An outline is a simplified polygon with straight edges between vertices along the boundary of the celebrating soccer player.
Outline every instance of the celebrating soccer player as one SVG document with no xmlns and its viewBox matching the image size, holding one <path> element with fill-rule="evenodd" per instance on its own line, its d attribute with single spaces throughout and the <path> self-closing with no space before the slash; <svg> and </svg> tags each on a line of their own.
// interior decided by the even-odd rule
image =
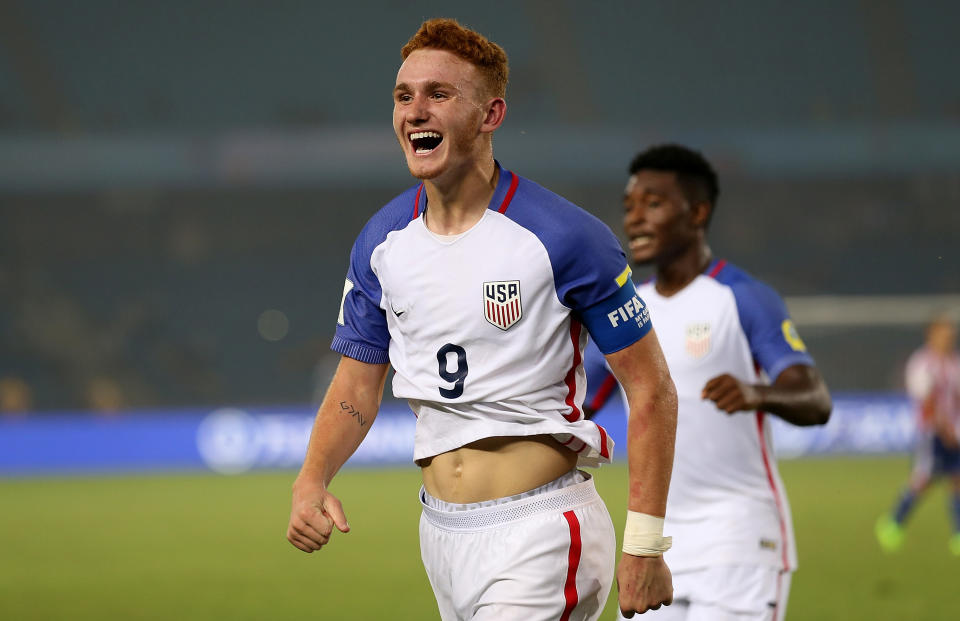
<svg viewBox="0 0 960 621">
<path fill-rule="evenodd" d="M 653 316 L 679 399 L 676 451 L 665 529 L 678 540 L 666 557 L 674 576 L 675 604 L 652 615 L 657 619 L 691 621 L 784 619 L 790 576 L 797 563 L 788 503 L 772 454 L 768 413 L 797 425 L 825 424 L 832 408 L 830 395 L 777 293 L 736 266 L 713 257 L 706 234 L 717 203 L 718 180 L 711 166 L 699 153 L 679 145 L 661 145 L 638 154 L 632 162 L 623 198 L 624 226 L 633 263 L 655 267 L 655 279 L 637 288 Z M 598 409 L 614 383 L 602 361 L 588 355 L 590 397 L 586 403 Z"/>
<path fill-rule="evenodd" d="M 672 579 L 661 554 L 671 545 L 662 532 L 676 426 L 676 393 L 645 306 L 631 282 L 625 256 L 610 229 L 578 207 L 500 165 L 493 157 L 492 135 L 504 120 L 508 64 L 504 49 L 449 19 L 426 21 L 404 47 L 393 95 L 393 126 L 411 174 L 421 180 L 375 214 L 354 242 L 333 346 L 343 356 L 317 416 L 302 469 L 294 484 L 288 539 L 296 548 L 312 553 L 328 543 L 334 529 L 349 531 L 343 507 L 328 489 L 331 479 L 362 441 L 377 414 L 389 365 L 394 367 L 393 394 L 408 400 L 417 418 L 414 459 L 422 470 L 420 541 L 423 561 L 443 619 L 503 620 L 596 619 L 603 609 L 614 575 L 615 537 L 611 520 L 590 476 L 577 467 L 609 462 L 613 445 L 603 428 L 585 419 L 581 408 L 585 387 L 582 354 L 589 333 L 624 387 L 629 404 L 629 494 L 623 553 L 617 573 L 620 607 L 628 616 L 671 603 Z"/>
<path fill-rule="evenodd" d="M 928 326 L 925 344 L 910 357 L 906 367 L 906 389 L 915 404 L 916 412 L 917 435 L 913 467 L 907 487 L 900 496 L 891 514 L 882 516 L 876 526 L 876 535 L 881 546 L 887 552 L 897 551 L 902 545 L 904 536 L 903 526 L 914 506 L 935 479 L 943 475 L 949 477 L 952 490 L 950 509 L 953 525 L 953 534 L 948 544 L 951 553 L 960 557 L 960 357 L 955 349 L 957 330 L 954 321 L 947 315 L 936 317 Z"/>
</svg>

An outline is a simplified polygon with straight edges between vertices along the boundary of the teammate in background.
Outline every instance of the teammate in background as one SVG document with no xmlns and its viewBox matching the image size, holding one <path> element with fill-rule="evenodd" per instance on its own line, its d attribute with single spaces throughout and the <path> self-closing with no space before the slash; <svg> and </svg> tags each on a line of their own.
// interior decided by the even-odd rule
<svg viewBox="0 0 960 621">
<path fill-rule="evenodd" d="M 393 394 L 408 400 L 417 418 L 414 459 L 422 469 L 421 555 L 443 619 L 597 619 L 605 603 L 614 575 L 615 537 L 612 522 L 590 476 L 576 468 L 610 461 L 613 445 L 602 428 L 584 418 L 581 410 L 585 381 L 581 357 L 589 332 L 624 386 L 630 406 L 629 441 L 630 483 L 624 553 L 617 572 L 620 608 L 630 615 L 671 603 L 671 575 L 661 555 L 671 542 L 662 533 L 676 422 L 676 395 L 661 350 L 616 238 L 601 222 L 560 197 L 500 166 L 493 158 L 492 133 L 504 122 L 507 57 L 500 47 L 452 20 L 426 21 L 404 48 L 394 91 L 393 125 L 411 174 L 422 181 L 392 200 L 369 221 L 353 246 L 333 348 L 343 356 L 315 421 L 303 467 L 294 484 L 288 539 L 296 548 L 312 553 L 328 543 L 334 529 L 349 531 L 343 507 L 327 488 L 337 471 L 362 442 L 378 411 L 389 364 L 394 367 Z M 613 321 L 622 311 L 631 318 Z"/>
<path fill-rule="evenodd" d="M 718 185 L 716 174 L 701 154 L 679 145 L 661 145 L 639 153 L 631 163 L 623 201 L 625 230 L 633 263 L 655 267 L 655 279 L 637 288 L 653 316 L 678 394 L 679 404 L 675 459 L 664 532 L 676 537 L 676 544 L 665 557 L 674 574 L 675 604 L 652 615 L 656 619 L 697 620 L 784 619 L 791 572 L 797 567 L 789 507 L 772 453 L 769 413 L 797 425 L 825 424 L 833 407 L 828 390 L 796 332 L 782 301 L 774 290 L 728 262 L 714 258 L 707 240 L 707 228 L 717 205 Z M 608 371 L 588 354 L 590 395 L 587 402 L 598 409 L 613 385 Z"/>
<path fill-rule="evenodd" d="M 952 489 L 951 508 L 953 532 L 948 544 L 951 553 L 960 556 L 960 432 L 960 358 L 955 349 L 957 329 L 953 320 L 946 316 L 940 316 L 931 321 L 926 333 L 925 345 L 912 354 L 906 366 L 906 389 L 916 406 L 917 438 L 913 467 L 908 484 L 890 514 L 881 517 L 876 526 L 876 535 L 881 546 L 886 552 L 893 552 L 901 547 L 904 537 L 903 526 L 915 504 L 937 476 L 949 475 Z"/>
</svg>

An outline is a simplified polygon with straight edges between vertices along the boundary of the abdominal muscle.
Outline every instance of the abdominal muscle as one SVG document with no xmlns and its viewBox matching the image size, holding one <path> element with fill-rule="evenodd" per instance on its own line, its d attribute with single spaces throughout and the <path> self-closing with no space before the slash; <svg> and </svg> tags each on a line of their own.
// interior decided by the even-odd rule
<svg viewBox="0 0 960 621">
<path fill-rule="evenodd" d="M 577 462 L 577 455 L 547 434 L 528 437 L 494 437 L 478 440 L 457 449 L 417 461 L 421 467 L 425 489 L 431 495 L 443 501 L 460 504 L 485 501 L 521 493 L 548 483 L 574 468 Z"/>
</svg>

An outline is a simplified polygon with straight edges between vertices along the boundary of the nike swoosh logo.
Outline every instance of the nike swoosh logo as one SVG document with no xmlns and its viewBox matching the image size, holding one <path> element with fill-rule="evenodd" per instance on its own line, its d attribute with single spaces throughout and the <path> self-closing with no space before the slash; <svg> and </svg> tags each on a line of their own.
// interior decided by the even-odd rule
<svg viewBox="0 0 960 621">
<path fill-rule="evenodd" d="M 398 312 L 391 304 L 391 309 L 395 315 L 395 316 L 399 317 L 405 313 L 407 311 L 400 311 Z"/>
</svg>

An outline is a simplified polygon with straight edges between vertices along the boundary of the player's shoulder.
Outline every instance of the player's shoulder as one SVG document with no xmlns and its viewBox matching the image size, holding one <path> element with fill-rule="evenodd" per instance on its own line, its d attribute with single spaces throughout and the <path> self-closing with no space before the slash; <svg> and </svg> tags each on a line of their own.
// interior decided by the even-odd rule
<svg viewBox="0 0 960 621">
<path fill-rule="evenodd" d="M 548 247 L 555 246 L 565 248 L 582 248 L 597 243 L 607 243 L 616 238 L 607 225 L 597 217 L 565 198 L 527 178 L 517 175 L 518 184 L 515 195 L 509 207 L 503 214 L 512 221 L 535 234 Z"/>
<path fill-rule="evenodd" d="M 907 367 L 919 368 L 928 366 L 931 360 L 930 350 L 925 346 L 921 346 L 921 347 L 913 351 L 908 358 L 906 363 Z"/>
<path fill-rule="evenodd" d="M 814 365 L 813 360 L 806 351 L 806 347 L 799 336 L 783 300 L 771 286 L 735 265 L 719 263 L 712 266 L 708 274 L 713 276 L 717 282 L 729 287 L 732 292 L 740 325 L 749 343 L 755 358 L 771 379 L 775 378 L 788 366 L 793 364 Z"/>
<path fill-rule="evenodd" d="M 422 191 L 423 185 L 418 183 L 393 198 L 370 217 L 358 236 L 355 245 L 357 249 L 371 251 L 385 240 L 389 233 L 404 228 L 419 215 L 417 205 L 419 195 Z"/>
<path fill-rule="evenodd" d="M 728 286 L 734 286 L 751 285 L 755 283 L 763 284 L 762 281 L 746 270 L 735 264 L 724 259 L 715 259 L 704 272 L 719 283 Z"/>
<path fill-rule="evenodd" d="M 705 273 L 718 284 L 729 288 L 733 293 L 738 305 L 767 304 L 775 301 L 780 302 L 781 296 L 773 287 L 744 269 L 723 259 L 719 259 L 711 263 Z"/>
<path fill-rule="evenodd" d="M 570 201 L 530 180 L 511 173 L 510 185 L 513 195 L 506 208 L 498 211 L 514 225 L 520 227 L 534 236 L 547 253 L 559 300 L 569 308 L 581 310 L 609 297 L 624 285 L 620 278 L 628 273 L 626 257 L 617 238 L 605 223 Z"/>
</svg>

